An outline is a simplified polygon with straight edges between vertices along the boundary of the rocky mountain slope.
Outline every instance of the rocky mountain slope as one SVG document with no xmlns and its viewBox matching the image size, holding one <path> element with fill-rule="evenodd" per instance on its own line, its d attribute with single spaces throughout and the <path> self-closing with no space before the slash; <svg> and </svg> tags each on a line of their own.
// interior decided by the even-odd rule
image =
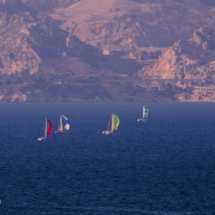
<svg viewBox="0 0 215 215">
<path fill-rule="evenodd" d="M 51 17 L 64 22 L 61 26 L 61 28 L 78 37 L 82 41 L 88 44 L 90 44 L 102 50 L 107 50 L 111 53 L 118 52 L 125 58 L 142 59 L 141 54 L 145 47 L 157 47 L 159 48 L 171 46 L 177 41 L 181 39 L 187 39 L 191 37 L 194 31 L 203 26 L 214 26 L 215 10 L 202 3 L 205 1 L 191 0 L 181 1 L 169 0 L 158 0 L 154 1 L 150 0 L 112 0 L 108 1 L 104 0 L 83 0 L 69 7 L 56 9 L 50 12 Z"/>
<path fill-rule="evenodd" d="M 135 87 L 133 82 L 121 83 L 116 80 L 139 75 L 143 78 L 196 78 L 213 77 L 214 59 L 214 33 L 215 9 L 212 1 L 208 0 L 89 0 L 0 0 L 0 101 L 14 102 L 35 101 L 111 101 L 174 100 L 172 92 L 167 90 L 162 92 L 154 91 L 147 92 L 141 87 Z"/>
<path fill-rule="evenodd" d="M 177 42 L 164 53 L 155 64 L 148 67 L 144 67 L 142 71 L 138 73 L 143 77 L 148 78 L 176 79 L 211 79 L 215 78 L 215 28 L 208 28 L 200 28 L 199 30 L 194 32 L 193 37 L 187 40 L 181 40 Z"/>
<path fill-rule="evenodd" d="M 204 27 L 194 32 L 193 37 L 187 40 L 181 40 L 177 42 L 171 47 L 153 64 L 149 66 L 145 67 L 137 74 L 144 79 L 182 79 L 184 80 L 189 79 L 193 79 L 193 86 L 189 86 L 191 91 L 187 94 L 184 90 L 178 89 L 178 92 L 175 92 L 175 98 L 176 98 L 182 101 L 215 101 L 215 81 L 214 83 L 215 75 L 215 28 Z M 195 79 L 208 79 L 199 86 L 199 82 L 195 83 Z M 194 86 L 198 83 L 198 87 Z"/>
<path fill-rule="evenodd" d="M 3 101 L 57 101 L 90 100 L 99 100 L 104 97 L 111 100 L 110 94 L 104 87 L 102 81 L 105 77 L 119 76 L 125 74 L 131 75 L 135 71 L 137 72 L 141 67 L 133 61 L 128 61 L 115 56 L 105 56 L 97 49 L 80 41 L 78 38 L 59 28 L 58 21 L 55 21 L 48 16 L 38 20 L 25 12 L 22 16 L 15 14 L 9 14 L 1 12 L 0 17 L 0 72 L 1 81 L 0 84 L 0 99 Z"/>
</svg>

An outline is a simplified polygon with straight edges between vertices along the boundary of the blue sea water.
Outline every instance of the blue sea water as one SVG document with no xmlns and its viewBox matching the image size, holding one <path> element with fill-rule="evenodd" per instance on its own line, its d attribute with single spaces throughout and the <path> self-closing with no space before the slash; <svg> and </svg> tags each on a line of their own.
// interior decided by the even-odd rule
<svg viewBox="0 0 215 215">
<path fill-rule="evenodd" d="M 1 103 L 0 108 L 0 208 L 0 214 L 7 215 L 107 215 L 117 214 L 124 215 L 210 215 L 215 214 L 215 104 L 209 103 L 99 103 L 78 103 L 21 104 L 11 104 Z M 51 134 L 52 142 L 40 142 L 36 139 L 44 135 L 44 126 L 46 117 L 53 122 L 53 131 L 57 130 L 61 113 L 69 118 L 72 129 L 66 134 Z M 100 134 L 105 129 L 108 113 L 116 113 L 121 120 L 119 128 L 120 135 L 108 136 Z M 137 118 L 142 117 L 142 105 L 147 105 L 149 109 L 149 120 L 145 122 L 137 122 Z"/>
</svg>

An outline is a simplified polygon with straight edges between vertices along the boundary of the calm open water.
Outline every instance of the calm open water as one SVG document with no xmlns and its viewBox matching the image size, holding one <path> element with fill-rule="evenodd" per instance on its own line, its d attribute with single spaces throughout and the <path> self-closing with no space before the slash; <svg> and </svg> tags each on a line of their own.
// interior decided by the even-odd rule
<svg viewBox="0 0 215 215">
<path fill-rule="evenodd" d="M 88 103 L 78 104 L 74 103 L 60 104 L 7 104 L 0 104 L 0 197 L 1 201 L 0 208 L 0 214 L 9 215 L 71 215 L 75 214 L 82 215 L 110 215 L 114 214 L 127 215 L 215 215 L 215 104 L 206 103 L 113 103 L 98 104 Z M 53 122 L 54 131 L 58 129 L 59 114 L 63 114 L 69 118 L 71 125 L 71 131 L 66 134 L 55 134 L 51 136 L 52 142 L 40 142 L 36 139 L 44 135 L 44 126 L 46 117 Z M 105 129 L 108 113 L 114 113 L 118 115 L 121 121 L 119 128 L 120 135 L 114 136 L 108 136 L 100 134 Z M 142 106 L 145 104 L 149 107 L 149 120 L 145 122 L 136 122 L 142 115 Z"/>
</svg>

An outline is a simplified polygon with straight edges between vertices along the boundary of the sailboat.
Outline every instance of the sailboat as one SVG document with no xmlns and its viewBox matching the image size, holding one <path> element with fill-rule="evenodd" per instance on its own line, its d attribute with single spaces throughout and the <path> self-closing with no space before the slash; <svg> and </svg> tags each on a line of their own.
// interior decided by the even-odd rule
<svg viewBox="0 0 215 215">
<path fill-rule="evenodd" d="M 54 132 L 57 133 L 62 133 L 69 130 L 70 128 L 70 124 L 68 118 L 63 115 L 60 115 L 60 120 L 59 124 L 58 131 Z M 64 117 L 65 124 L 64 128 L 63 126 L 63 119 Z"/>
<path fill-rule="evenodd" d="M 110 134 L 114 134 L 117 129 L 118 131 L 118 128 L 120 121 L 117 115 L 113 114 L 110 114 L 108 117 L 106 129 L 107 130 L 103 131 L 103 134 L 108 134 L 106 135 Z"/>
<path fill-rule="evenodd" d="M 51 135 L 52 131 L 52 122 L 48 119 L 46 119 L 45 122 L 45 136 L 43 137 L 38 138 L 39 141 L 45 140 L 49 140 L 47 137 L 47 135 Z"/>
<path fill-rule="evenodd" d="M 148 110 L 147 106 L 143 106 L 143 118 L 141 119 L 136 120 L 139 121 L 146 121 L 148 117 L 149 108 Z"/>
</svg>

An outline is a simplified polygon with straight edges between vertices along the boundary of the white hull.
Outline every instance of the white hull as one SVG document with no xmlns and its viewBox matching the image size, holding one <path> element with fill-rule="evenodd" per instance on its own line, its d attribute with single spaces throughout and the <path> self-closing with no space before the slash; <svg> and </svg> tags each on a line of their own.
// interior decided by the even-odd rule
<svg viewBox="0 0 215 215">
<path fill-rule="evenodd" d="M 41 141 L 47 139 L 45 137 L 42 137 L 38 138 L 38 141 Z"/>
<path fill-rule="evenodd" d="M 147 119 L 141 118 L 141 119 L 136 120 L 138 121 L 147 121 Z"/>
<path fill-rule="evenodd" d="M 40 137 L 39 139 L 38 137 L 38 141 L 52 141 L 49 139 L 44 137 Z"/>
<path fill-rule="evenodd" d="M 108 135 L 111 134 L 114 134 L 114 131 L 108 131 L 106 130 L 101 133 Z"/>
</svg>

